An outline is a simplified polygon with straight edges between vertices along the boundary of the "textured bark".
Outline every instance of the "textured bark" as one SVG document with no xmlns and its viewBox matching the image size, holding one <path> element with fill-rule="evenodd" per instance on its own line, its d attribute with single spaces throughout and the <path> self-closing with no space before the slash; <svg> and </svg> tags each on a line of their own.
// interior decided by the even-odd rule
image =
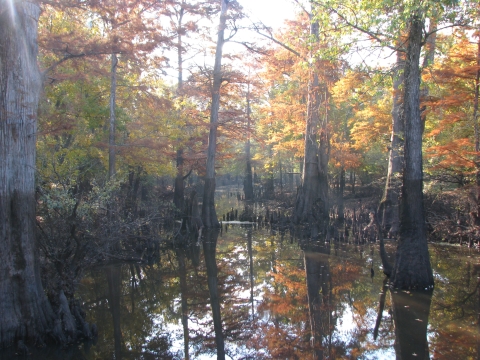
<svg viewBox="0 0 480 360">
<path fill-rule="evenodd" d="M 391 142 L 388 161 L 388 170 L 384 193 L 379 208 L 379 214 L 382 218 L 382 227 L 388 231 L 389 237 L 394 237 L 398 234 L 399 226 L 399 199 L 401 188 L 401 176 L 403 168 L 404 123 L 403 118 L 403 98 L 400 87 L 404 80 L 404 67 L 405 63 L 403 54 L 397 50 L 397 58 L 394 70 L 393 90 L 392 125 Z"/>
<path fill-rule="evenodd" d="M 414 14 L 410 20 L 408 36 L 408 44 L 406 56 L 404 94 L 405 139 L 404 156 L 404 165 L 400 217 L 400 233 L 394 266 L 391 278 L 392 284 L 395 288 L 410 289 L 429 289 L 433 287 L 434 283 L 427 242 L 425 220 L 423 196 L 422 140 L 423 125 L 421 120 L 420 107 L 420 72 L 419 63 L 424 23 L 420 15 Z"/>
<path fill-rule="evenodd" d="M 302 184 L 297 194 L 297 198 L 295 208 L 295 223 L 313 223 L 324 222 L 328 216 L 328 179 L 327 175 L 328 159 L 328 141 L 326 120 L 320 126 L 320 120 L 319 107 L 322 101 L 326 103 L 326 88 L 324 92 L 325 96 L 321 99 L 319 79 L 315 70 L 312 69 L 308 86 L 307 113 L 305 136 L 305 147 L 302 180 Z M 312 38 L 318 40 L 319 28 L 318 22 L 312 21 L 310 28 L 310 34 Z"/>
<path fill-rule="evenodd" d="M 54 314 L 44 294 L 38 269 L 35 240 L 35 189 L 34 185 L 35 157 L 35 142 L 37 111 L 41 81 L 36 61 L 37 57 L 37 27 L 40 10 L 38 5 L 32 2 L 16 1 L 11 8 L 0 8 L 0 176 L 0 274 L 0 348 L 12 345 L 19 339 L 40 342 L 44 341 L 47 331 L 54 326 Z"/>
<path fill-rule="evenodd" d="M 79 315 L 74 303 L 69 303 L 62 289 L 50 299 L 55 306 L 55 310 L 45 295 L 41 280 L 38 261 L 38 252 L 35 235 L 35 170 L 37 118 L 38 101 L 41 88 L 41 78 L 37 63 L 37 31 L 40 8 L 36 2 L 18 1 L 8 2 L 0 1 L 0 275 L 0 348 L 9 347 L 18 342 L 18 348 L 22 347 L 22 351 L 27 351 L 25 344 L 41 345 L 53 341 L 64 344 L 76 341 L 82 328 L 86 336 L 91 335 L 90 329 Z"/>
<path fill-rule="evenodd" d="M 204 226 L 208 228 L 220 226 L 216 213 L 214 201 L 215 187 L 215 168 L 216 146 L 217 135 L 218 117 L 220 102 L 220 91 L 222 79 L 221 63 L 223 46 L 225 41 L 224 34 L 226 23 L 228 7 L 228 0 L 221 0 L 221 9 L 216 48 L 213 76 L 212 99 L 210 117 L 210 128 L 207 155 L 205 184 L 202 211 L 202 218 Z"/>
</svg>

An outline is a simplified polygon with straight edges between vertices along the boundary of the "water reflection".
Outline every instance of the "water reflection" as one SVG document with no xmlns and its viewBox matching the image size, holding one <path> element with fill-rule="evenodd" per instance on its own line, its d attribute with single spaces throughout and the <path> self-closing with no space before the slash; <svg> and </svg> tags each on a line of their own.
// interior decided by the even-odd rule
<svg viewBox="0 0 480 360">
<path fill-rule="evenodd" d="M 110 312 L 112 317 L 113 327 L 114 349 L 114 355 L 115 359 L 122 359 L 122 350 L 124 347 L 123 338 L 121 328 L 121 310 L 120 306 L 122 286 L 121 268 L 117 266 L 109 266 L 105 269 L 108 286 L 107 300 Z M 132 312 L 134 308 L 134 304 L 132 302 Z"/>
<path fill-rule="evenodd" d="M 221 360 L 225 358 L 225 352 L 224 339 L 222 325 L 222 321 L 220 309 L 220 301 L 218 281 L 218 273 L 216 261 L 216 248 L 219 231 L 215 229 L 207 231 L 205 238 L 203 241 L 203 245 L 205 260 L 208 282 L 208 287 L 210 298 L 210 302 L 212 313 L 215 336 L 216 349 L 217 353 L 217 359 Z"/>
<path fill-rule="evenodd" d="M 189 339 L 188 316 L 188 306 L 187 283 L 186 258 L 185 248 L 177 248 L 176 253 L 178 264 L 178 268 L 180 283 L 181 309 L 181 319 L 183 328 L 184 350 L 184 359 L 189 360 Z"/>
<path fill-rule="evenodd" d="M 325 354 L 329 355 L 331 334 L 334 324 L 334 319 L 332 316 L 332 280 L 330 274 L 329 258 L 330 250 L 330 246 L 325 244 L 316 244 L 303 247 L 304 253 L 304 262 L 307 291 L 310 326 L 310 342 L 313 348 L 315 359 L 323 359 Z M 324 343 L 327 349 L 324 353 Z"/>
<path fill-rule="evenodd" d="M 429 354 L 427 336 L 428 319 L 429 315 L 432 296 L 432 291 L 426 292 L 416 292 L 412 293 L 403 291 L 391 291 L 393 307 L 393 317 L 395 325 L 395 353 L 397 359 L 410 359 L 414 358 L 421 359 L 430 359 Z"/>
<path fill-rule="evenodd" d="M 201 246 L 196 246 L 196 239 L 162 249 L 161 261 L 152 265 L 125 264 L 113 267 L 92 269 L 83 280 L 78 296 L 82 299 L 88 321 L 98 324 L 98 343 L 89 348 L 82 345 L 66 350 L 48 350 L 42 353 L 33 350 L 32 358 L 51 359 L 226 359 L 407 359 L 413 358 L 458 359 L 478 358 L 479 338 L 478 334 L 480 295 L 478 280 L 480 273 L 477 254 L 460 248 L 434 246 L 430 247 L 436 283 L 434 294 L 421 295 L 389 291 L 382 275 L 377 245 L 352 245 L 341 242 L 323 243 L 306 243 L 261 229 L 232 225 L 227 233 L 205 232 Z M 0 353 L 0 359 L 15 359 L 15 353 Z M 395 244 L 387 244 L 387 250 L 393 252 Z"/>
</svg>

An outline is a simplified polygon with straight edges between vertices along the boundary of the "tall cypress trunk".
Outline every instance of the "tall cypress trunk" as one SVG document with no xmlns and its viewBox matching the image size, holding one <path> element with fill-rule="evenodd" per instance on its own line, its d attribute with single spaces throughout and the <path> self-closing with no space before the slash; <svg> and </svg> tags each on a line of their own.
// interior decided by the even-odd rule
<svg viewBox="0 0 480 360">
<path fill-rule="evenodd" d="M 250 83 L 247 86 L 247 106 L 246 110 L 247 114 L 247 140 L 245 146 L 246 162 L 246 166 L 244 184 L 244 188 L 245 200 L 250 201 L 254 199 L 253 186 L 252 172 L 251 159 L 251 145 L 250 141 L 251 121 L 250 93 Z"/>
<path fill-rule="evenodd" d="M 405 143 L 404 152 L 404 165 L 400 217 L 400 232 L 399 241 L 396 253 L 395 262 L 391 278 L 392 284 L 395 288 L 410 289 L 431 289 L 434 283 L 427 242 L 425 220 L 423 196 L 423 173 L 422 150 L 422 139 L 423 127 L 420 110 L 420 71 L 419 64 L 422 41 L 422 34 L 424 23 L 420 14 L 413 14 L 409 26 L 407 51 L 406 56 L 404 92 Z"/>
<path fill-rule="evenodd" d="M 480 133 L 478 117 L 479 100 L 480 80 L 480 39 L 478 43 L 477 58 L 477 69 L 475 81 L 474 109 L 473 116 L 474 124 L 475 142 L 476 162 L 477 166 L 476 171 L 477 201 L 477 218 L 480 217 Z"/>
<path fill-rule="evenodd" d="M 325 96 L 321 98 L 320 93 L 320 87 L 318 75 L 314 68 L 310 72 L 308 88 L 307 113 L 305 136 L 305 147 L 302 180 L 302 184 L 297 194 L 295 209 L 295 222 L 300 223 L 316 223 L 321 220 L 324 222 L 328 216 L 328 179 L 327 175 L 328 157 L 328 140 L 326 119 L 325 118 L 321 127 L 319 110 L 322 100 L 326 105 L 327 99 L 327 94 L 326 89 L 322 92 Z M 319 29 L 319 25 L 317 21 L 312 21 L 310 27 L 310 34 L 312 39 L 318 42 Z M 312 236 L 316 236 L 315 232 Z"/>
<path fill-rule="evenodd" d="M 184 173 L 183 169 L 184 161 L 184 154 L 183 145 L 179 145 L 177 149 L 176 156 L 176 164 L 177 172 L 174 185 L 174 197 L 173 202 L 177 210 L 181 213 L 185 213 L 184 204 L 185 204 L 184 191 L 185 187 L 184 182 Z M 182 35 L 182 30 L 184 11 L 184 3 L 182 3 L 179 15 L 178 21 L 177 44 L 178 77 L 178 86 L 177 91 L 178 95 L 182 95 L 183 89 L 183 65 L 182 48 L 183 44 Z"/>
<path fill-rule="evenodd" d="M 397 51 L 396 56 L 397 56 L 395 68 L 394 67 L 393 92 L 392 125 L 391 142 L 388 161 L 388 170 L 384 193 L 379 208 L 379 213 L 382 217 L 382 227 L 388 231 L 390 237 L 394 237 L 398 234 L 399 226 L 399 199 L 401 187 L 401 176 L 403 168 L 403 142 L 404 134 L 403 103 L 402 94 L 400 88 L 404 81 L 404 66 L 405 60 L 402 52 Z"/>
<path fill-rule="evenodd" d="M 115 142 L 116 120 L 116 116 L 115 112 L 116 108 L 116 97 L 117 75 L 117 71 L 118 59 L 116 54 L 112 52 L 111 59 L 111 73 L 110 96 L 110 107 L 109 130 L 109 170 L 108 174 L 110 180 L 114 177 L 116 170 L 116 153 Z"/>
<path fill-rule="evenodd" d="M 39 273 L 38 254 L 35 238 L 35 170 L 37 118 L 37 112 L 41 83 L 41 78 L 37 63 L 37 30 L 40 8 L 35 2 L 15 1 L 0 5 L 0 275 L 0 348 L 11 346 L 18 340 L 41 342 L 46 340 L 48 332 L 52 330 L 55 316 L 45 295 Z"/>
<path fill-rule="evenodd" d="M 345 182 L 346 184 L 345 177 L 345 170 L 343 166 L 340 171 L 339 188 L 337 200 L 337 207 L 338 205 L 337 213 L 337 217 L 339 221 L 343 222 L 344 220 L 344 200 Z"/>
<path fill-rule="evenodd" d="M 62 344 L 72 343 L 80 337 L 92 337 L 92 331 L 77 312 L 73 312 L 62 288 L 46 296 L 40 276 L 38 248 L 36 243 L 35 176 L 37 113 L 41 83 L 41 77 L 37 63 L 38 48 L 37 43 L 37 33 L 40 8 L 36 2 L 22 1 L 14 1 L 10 3 L 3 1 L 0 5 L 0 275 L 0 349 L 14 345 L 17 341 L 21 350 L 25 351 L 25 343 L 40 346 L 47 342 Z"/>
<path fill-rule="evenodd" d="M 207 155 L 205 183 L 202 208 L 202 219 L 204 226 L 208 228 L 220 226 L 216 213 L 214 197 L 215 193 L 215 168 L 216 146 L 219 107 L 220 103 L 220 91 L 222 79 L 221 63 L 224 40 L 224 31 L 226 26 L 226 22 L 228 7 L 228 0 L 221 0 L 221 9 L 215 57 L 213 76 L 212 99 L 210 115 L 210 128 Z"/>
<path fill-rule="evenodd" d="M 184 195 L 184 184 L 183 165 L 184 161 L 183 156 L 183 148 L 178 148 L 176 155 L 176 161 L 177 173 L 174 184 L 174 195 L 173 202 L 177 210 L 181 213 L 185 213 L 185 209 L 184 206 L 185 202 Z"/>
</svg>

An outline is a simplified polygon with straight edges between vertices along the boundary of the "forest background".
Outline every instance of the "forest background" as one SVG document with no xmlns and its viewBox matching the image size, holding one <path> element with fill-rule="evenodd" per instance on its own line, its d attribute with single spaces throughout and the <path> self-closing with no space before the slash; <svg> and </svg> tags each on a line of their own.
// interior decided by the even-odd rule
<svg viewBox="0 0 480 360">
<path fill-rule="evenodd" d="M 476 1 L 412 2 L 375 2 L 295 1 L 299 13 L 275 31 L 242 12 L 241 1 L 143 1 L 133 0 L 99 1 L 44 1 L 38 19 L 38 58 L 42 88 L 38 109 L 35 164 L 36 233 L 40 249 L 43 283 L 50 303 L 82 323 L 80 311 L 75 312 L 74 291 L 84 268 L 105 259 L 124 259 L 146 253 L 163 227 L 178 220 L 192 233 L 219 225 L 213 198 L 215 184 L 243 182 L 245 199 L 285 200 L 289 222 L 313 224 L 311 236 L 334 236 L 328 225 L 316 227 L 319 219 L 343 220 L 357 216 L 344 200 L 366 197 L 370 202 L 358 208 L 377 220 L 376 210 L 384 236 L 395 237 L 401 232 L 400 198 L 405 166 L 402 160 L 408 131 L 406 89 L 411 75 L 405 76 L 413 39 L 412 30 L 418 24 L 418 48 L 419 76 L 412 81 L 420 86 L 421 142 L 419 167 L 422 175 L 419 188 L 425 199 L 427 228 L 429 240 L 469 243 L 472 247 L 479 236 L 480 194 L 480 160 L 478 112 L 480 60 L 479 5 Z M 77 324 L 66 326 L 52 332 L 58 342 L 72 342 Z M 6 329 L 0 343 L 5 344 L 21 337 L 17 330 Z M 5 21 L 6 7 L 24 3 L 3 0 L 0 13 Z M 202 215 L 198 212 L 197 196 L 203 196 Z M 91 336 L 92 331 L 85 323 L 84 335 Z M 318 182 L 309 188 L 310 177 Z"/>
</svg>

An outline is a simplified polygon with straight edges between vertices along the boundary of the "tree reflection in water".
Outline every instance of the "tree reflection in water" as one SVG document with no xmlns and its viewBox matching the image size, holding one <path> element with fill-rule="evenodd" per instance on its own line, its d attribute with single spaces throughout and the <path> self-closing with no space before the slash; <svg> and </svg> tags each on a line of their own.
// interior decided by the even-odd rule
<svg viewBox="0 0 480 360">
<path fill-rule="evenodd" d="M 395 351 L 397 359 L 410 359 L 414 358 L 423 359 L 429 359 L 427 335 L 428 320 L 432 296 L 432 291 L 418 291 L 410 293 L 410 292 L 391 290 L 393 309 L 393 317 L 395 325 Z"/>
<path fill-rule="evenodd" d="M 121 315 L 120 302 L 122 298 L 122 286 L 121 267 L 112 265 L 106 268 L 106 274 L 108 286 L 108 290 L 107 299 L 112 317 L 113 326 L 114 348 L 114 353 L 115 359 L 122 359 L 122 351 L 124 347 L 123 338 L 121 330 Z"/>
<path fill-rule="evenodd" d="M 196 239 L 162 250 L 161 261 L 150 265 L 126 264 L 112 268 L 94 269 L 84 278 L 78 297 L 82 299 L 88 320 L 97 324 L 99 335 L 97 344 L 88 348 L 74 347 L 58 355 L 50 350 L 32 358 L 53 359 L 212 359 L 223 356 L 228 359 L 404 359 L 413 358 L 458 359 L 477 358 L 479 289 L 477 278 L 479 274 L 476 255 L 471 257 L 462 249 L 431 246 L 432 262 L 437 281 L 433 297 L 421 297 L 403 292 L 392 292 L 384 286 L 377 245 L 354 245 L 342 243 L 300 243 L 270 229 L 257 229 L 233 225 L 226 234 L 206 233 L 201 246 L 195 246 Z M 388 244 L 387 250 L 393 252 L 395 244 Z M 372 262 L 375 276 L 371 278 Z"/>
<path fill-rule="evenodd" d="M 210 298 L 210 302 L 214 326 L 217 356 L 217 360 L 225 359 L 225 350 L 220 307 L 220 301 L 218 281 L 218 273 L 216 261 L 216 248 L 219 231 L 216 229 L 212 229 L 207 231 L 206 235 L 203 241 L 203 245 L 208 282 L 208 286 Z"/>
<path fill-rule="evenodd" d="M 332 285 L 329 262 L 330 246 L 318 243 L 303 247 L 304 253 L 304 261 L 307 291 L 309 315 L 311 337 L 310 338 L 311 345 L 314 349 L 314 359 L 323 359 L 325 354 L 324 349 L 325 344 L 329 350 L 330 337 L 334 321 L 332 314 Z M 329 351 L 325 353 L 329 357 Z M 328 336 L 328 339 L 323 339 Z"/>
<path fill-rule="evenodd" d="M 189 360 L 189 339 L 188 316 L 188 304 L 187 283 L 186 258 L 185 249 L 179 247 L 175 249 L 178 263 L 178 269 L 180 282 L 181 310 L 181 319 L 183 328 L 184 350 L 184 359 Z"/>
</svg>

